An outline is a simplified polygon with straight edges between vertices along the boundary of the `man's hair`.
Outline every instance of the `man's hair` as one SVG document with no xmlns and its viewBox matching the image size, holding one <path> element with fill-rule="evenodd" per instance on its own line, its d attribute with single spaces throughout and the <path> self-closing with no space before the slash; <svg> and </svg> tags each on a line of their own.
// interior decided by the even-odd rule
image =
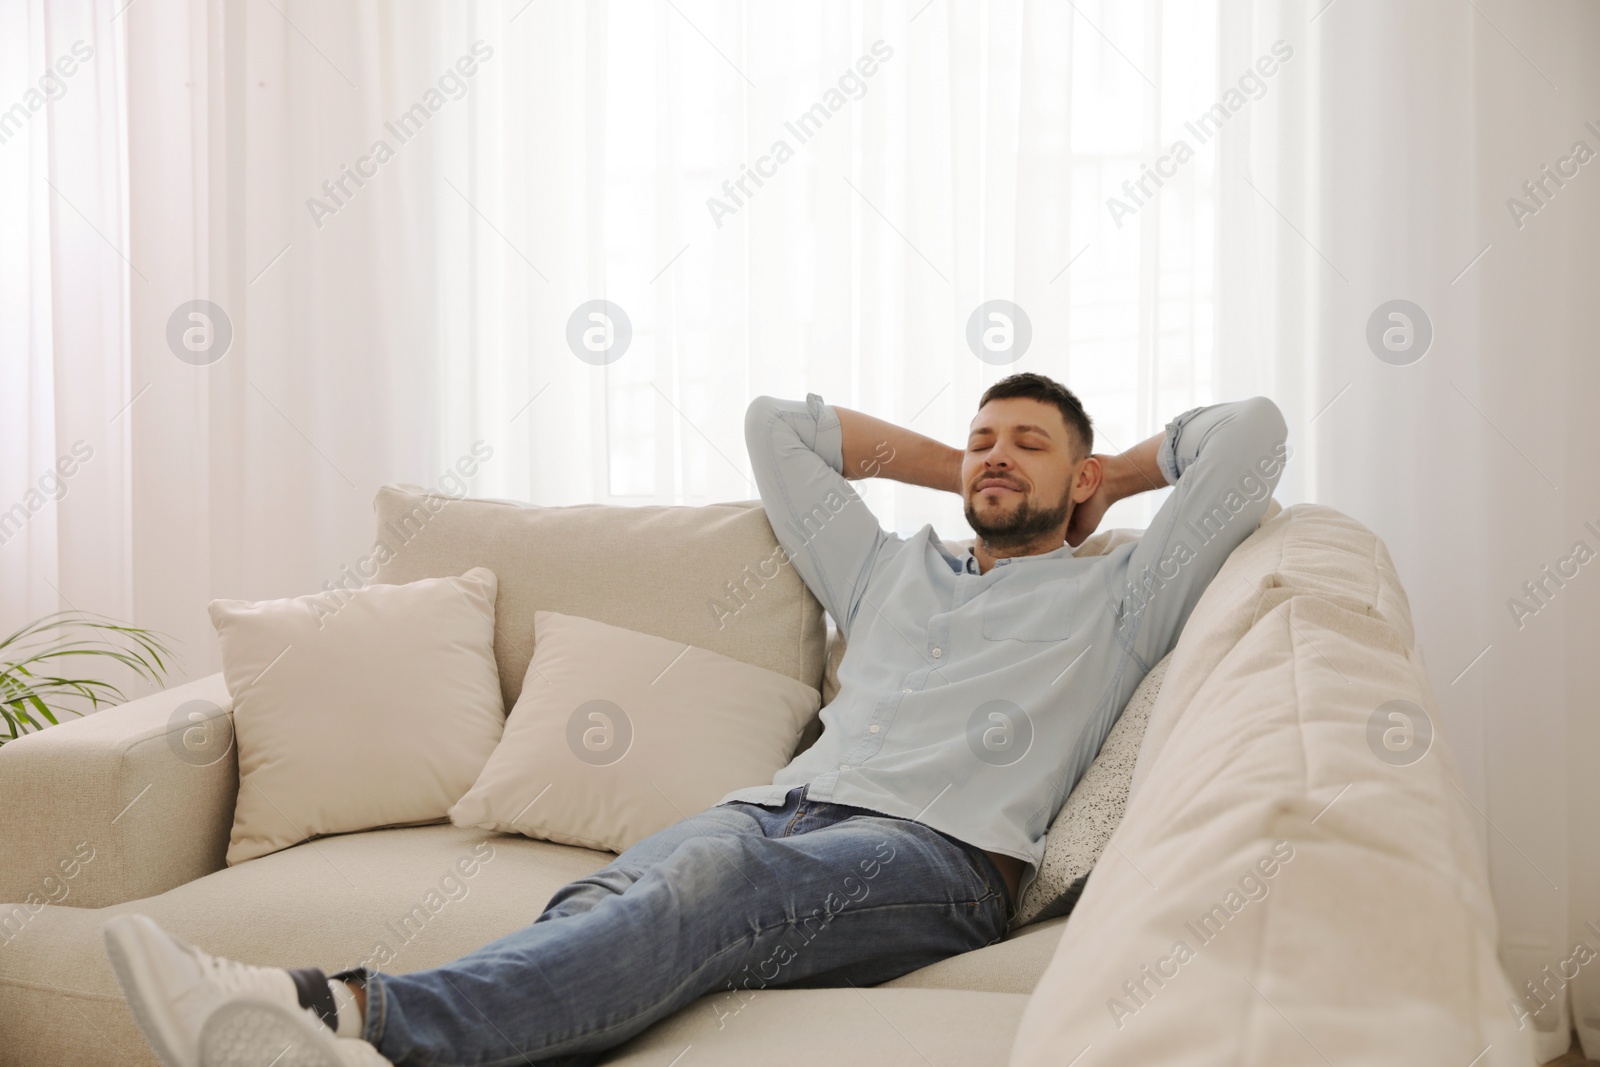
<svg viewBox="0 0 1600 1067">
<path fill-rule="evenodd" d="M 1060 410 L 1066 425 L 1076 432 L 1087 455 L 1093 452 L 1094 436 L 1092 421 L 1075 395 L 1063 385 L 1048 377 L 1029 371 L 1012 375 L 997 381 L 986 390 L 980 400 L 979 409 L 991 400 L 1021 397 L 1033 399 L 1055 406 Z"/>
</svg>

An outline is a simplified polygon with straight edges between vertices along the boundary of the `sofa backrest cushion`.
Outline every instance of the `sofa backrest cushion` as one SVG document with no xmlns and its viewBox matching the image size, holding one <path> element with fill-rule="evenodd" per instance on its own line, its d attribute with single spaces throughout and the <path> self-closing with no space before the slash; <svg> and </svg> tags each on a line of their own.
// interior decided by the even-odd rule
<svg viewBox="0 0 1600 1067">
<path fill-rule="evenodd" d="M 494 646 L 505 707 L 514 707 L 533 652 L 535 610 L 545 610 L 589 618 L 703 648 L 821 688 L 825 631 L 821 606 L 783 557 L 762 506 L 756 500 L 696 506 L 536 506 L 501 500 L 448 497 L 416 485 L 380 486 L 374 504 L 377 519 L 376 582 L 400 584 L 423 578 L 457 575 L 474 566 L 488 567 L 499 578 Z"/>
<path fill-rule="evenodd" d="M 1174 651 L 1162 698 L 1152 710 L 1129 794 L 1136 794 L 1197 689 L 1257 621 L 1293 597 L 1314 596 L 1387 624 L 1397 647 L 1409 648 L 1415 640 L 1408 600 L 1385 545 L 1370 528 L 1337 510 L 1323 505 L 1299 504 L 1274 514 L 1270 511 L 1257 531 L 1236 548 L 1194 608 Z"/>
<path fill-rule="evenodd" d="M 1083 1051 L 1078 1067 L 1106 1064 L 1464 1063 L 1486 1066 L 1534 1063 L 1530 1027 L 1521 1029 L 1507 1006 L 1513 995 L 1496 958 L 1497 920 L 1478 840 L 1480 829 L 1444 735 L 1438 707 L 1414 644 L 1404 594 L 1380 539 L 1352 519 L 1325 507 L 1297 504 L 1235 550 L 1188 620 L 1152 714 L 1136 788 L 1102 862 L 1089 879 L 1023 1020 L 1010 1063 L 1042 1067 Z M 1158 725 L 1166 739 L 1151 747 Z"/>
</svg>

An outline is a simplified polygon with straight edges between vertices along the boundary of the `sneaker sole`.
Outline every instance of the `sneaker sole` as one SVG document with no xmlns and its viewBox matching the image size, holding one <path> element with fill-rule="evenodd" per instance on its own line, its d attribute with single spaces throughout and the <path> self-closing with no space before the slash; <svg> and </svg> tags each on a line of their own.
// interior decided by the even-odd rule
<svg viewBox="0 0 1600 1067">
<path fill-rule="evenodd" d="M 292 1010 L 274 1002 L 245 998 L 222 1003 L 207 1019 L 200 1034 L 200 1064 L 207 1067 L 344 1067 L 344 1061 L 330 1045 L 338 1039 L 304 1010 Z"/>
<path fill-rule="evenodd" d="M 145 997 L 146 979 L 154 986 L 153 977 L 143 965 L 142 953 L 138 951 L 137 934 L 133 928 L 139 919 L 131 915 L 119 915 L 107 920 L 103 928 L 103 938 L 110 962 L 134 1017 L 147 1041 L 166 1067 L 197 1067 L 193 1062 L 180 1056 L 168 1043 L 155 1021 Z"/>
</svg>

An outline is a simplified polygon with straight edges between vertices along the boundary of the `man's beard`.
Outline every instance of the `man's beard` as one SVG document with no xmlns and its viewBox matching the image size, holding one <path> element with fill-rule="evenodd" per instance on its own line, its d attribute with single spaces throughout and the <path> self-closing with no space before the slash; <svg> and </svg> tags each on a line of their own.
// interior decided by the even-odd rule
<svg viewBox="0 0 1600 1067">
<path fill-rule="evenodd" d="M 1069 486 L 1056 507 L 1049 509 L 1036 509 L 1029 498 L 1024 498 L 1018 506 L 1003 518 L 993 522 L 986 521 L 979 516 L 970 497 L 965 507 L 965 518 L 986 548 L 992 552 L 996 550 L 1008 551 L 1031 546 L 1044 536 L 1063 529 L 1072 505 Z"/>
</svg>

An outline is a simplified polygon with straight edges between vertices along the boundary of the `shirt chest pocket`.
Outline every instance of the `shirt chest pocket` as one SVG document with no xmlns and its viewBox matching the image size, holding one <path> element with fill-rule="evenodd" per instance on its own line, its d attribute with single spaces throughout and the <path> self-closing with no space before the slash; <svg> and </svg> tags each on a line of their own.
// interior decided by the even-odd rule
<svg viewBox="0 0 1600 1067">
<path fill-rule="evenodd" d="M 1090 578 L 1086 573 L 1052 578 L 1043 582 L 1027 583 L 1014 580 L 998 583 L 982 595 L 981 631 L 985 639 L 1031 642 L 1062 641 L 1072 636 L 1082 625 L 1082 613 L 1089 607 L 1090 599 L 1085 594 L 1089 587 Z"/>
</svg>

